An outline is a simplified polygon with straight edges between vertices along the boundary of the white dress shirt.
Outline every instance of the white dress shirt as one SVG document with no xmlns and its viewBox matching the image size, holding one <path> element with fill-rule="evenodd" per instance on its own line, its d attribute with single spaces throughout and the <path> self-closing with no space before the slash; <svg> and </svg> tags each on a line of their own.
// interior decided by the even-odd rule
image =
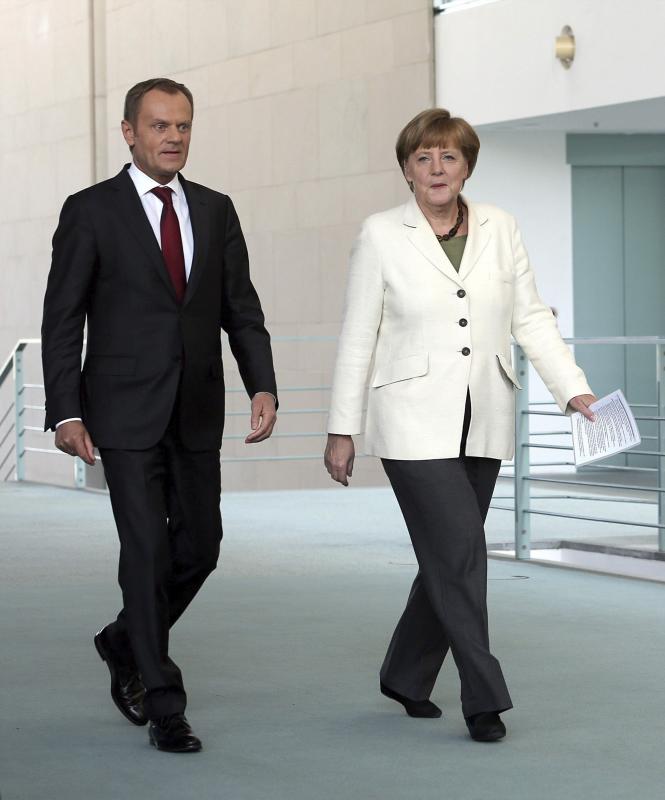
<svg viewBox="0 0 665 800">
<path fill-rule="evenodd" d="M 160 224 L 163 206 L 162 202 L 151 190 L 157 187 L 163 186 L 171 189 L 173 193 L 172 198 L 174 208 L 179 221 L 185 265 L 186 278 L 189 279 L 192 263 L 194 242 L 190 217 L 186 196 L 177 175 L 167 184 L 160 184 L 139 169 L 133 162 L 128 169 L 128 175 L 132 180 L 139 196 L 150 225 L 161 248 L 161 229 Z"/>
</svg>

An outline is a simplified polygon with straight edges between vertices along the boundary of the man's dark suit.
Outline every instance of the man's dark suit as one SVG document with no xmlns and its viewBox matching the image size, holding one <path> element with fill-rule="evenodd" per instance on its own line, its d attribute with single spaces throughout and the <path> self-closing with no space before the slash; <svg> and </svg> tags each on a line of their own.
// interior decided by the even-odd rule
<svg viewBox="0 0 665 800">
<path fill-rule="evenodd" d="M 126 167 L 115 177 L 67 198 L 53 241 L 53 259 L 46 292 L 42 330 L 47 429 L 66 419 L 80 417 L 101 453 L 121 543 L 119 578 L 125 607 L 109 630 L 115 648 L 140 671 L 147 690 L 146 711 L 151 719 L 184 710 L 185 696 L 179 671 L 168 655 L 168 631 L 216 564 L 221 537 L 219 452 L 224 424 L 224 388 L 220 328 L 225 330 L 249 396 L 263 390 L 277 396 L 270 343 L 258 297 L 250 280 L 246 247 L 236 212 L 229 197 L 179 177 L 189 205 L 195 250 L 184 300 L 179 305 L 158 244 Z M 87 349 L 82 371 L 80 358 L 87 317 Z"/>
</svg>

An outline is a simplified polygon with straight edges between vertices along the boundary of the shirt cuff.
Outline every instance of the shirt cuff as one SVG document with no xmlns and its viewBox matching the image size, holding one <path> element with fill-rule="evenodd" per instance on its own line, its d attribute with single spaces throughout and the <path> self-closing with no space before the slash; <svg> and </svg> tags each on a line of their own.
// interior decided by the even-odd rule
<svg viewBox="0 0 665 800">
<path fill-rule="evenodd" d="M 82 418 L 67 418 L 56 423 L 55 428 L 56 429 L 62 425 L 68 422 L 73 421 L 77 421 L 82 422 Z"/>
</svg>

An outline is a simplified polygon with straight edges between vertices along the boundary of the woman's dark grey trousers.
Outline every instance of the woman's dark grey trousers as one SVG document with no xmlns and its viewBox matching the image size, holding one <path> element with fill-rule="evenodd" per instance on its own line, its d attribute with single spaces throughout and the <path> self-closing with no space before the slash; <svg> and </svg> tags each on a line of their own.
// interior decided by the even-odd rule
<svg viewBox="0 0 665 800">
<path fill-rule="evenodd" d="M 460 455 L 459 458 L 408 461 L 382 459 L 383 465 L 401 508 L 413 545 L 419 568 L 404 612 L 393 635 L 380 673 L 382 682 L 391 689 L 414 700 L 423 700 L 429 697 L 448 650 L 452 653 L 460 675 L 462 708 L 465 717 L 482 712 L 507 710 L 512 704 L 499 663 L 490 652 L 486 599 L 487 563 L 484 523 L 500 466 L 500 460 Z"/>
</svg>

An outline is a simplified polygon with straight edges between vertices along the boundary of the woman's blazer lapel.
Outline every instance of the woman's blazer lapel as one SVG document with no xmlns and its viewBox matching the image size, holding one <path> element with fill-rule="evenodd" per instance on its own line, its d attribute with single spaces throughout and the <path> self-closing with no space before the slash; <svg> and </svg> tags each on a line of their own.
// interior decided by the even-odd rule
<svg viewBox="0 0 665 800">
<path fill-rule="evenodd" d="M 468 237 L 458 274 L 445 254 L 430 225 L 417 203 L 414 197 L 410 197 L 404 208 L 403 223 L 407 230 L 407 237 L 414 247 L 441 272 L 460 286 L 464 286 L 463 282 L 475 265 L 489 242 L 491 235 L 489 229 L 487 216 L 478 212 L 474 204 L 463 198 L 469 211 L 468 226 Z"/>
<path fill-rule="evenodd" d="M 463 198 L 469 212 L 468 219 L 468 236 L 460 266 L 459 275 L 460 279 L 464 280 L 473 269 L 489 242 L 491 237 L 490 228 L 487 215 L 479 211 L 475 204 L 470 202 Z"/>
<path fill-rule="evenodd" d="M 445 254 L 435 235 L 433 230 L 417 203 L 414 197 L 410 197 L 404 208 L 403 223 L 407 231 L 407 237 L 413 246 L 435 267 L 446 276 L 461 286 L 463 285 L 458 274 Z"/>
</svg>

